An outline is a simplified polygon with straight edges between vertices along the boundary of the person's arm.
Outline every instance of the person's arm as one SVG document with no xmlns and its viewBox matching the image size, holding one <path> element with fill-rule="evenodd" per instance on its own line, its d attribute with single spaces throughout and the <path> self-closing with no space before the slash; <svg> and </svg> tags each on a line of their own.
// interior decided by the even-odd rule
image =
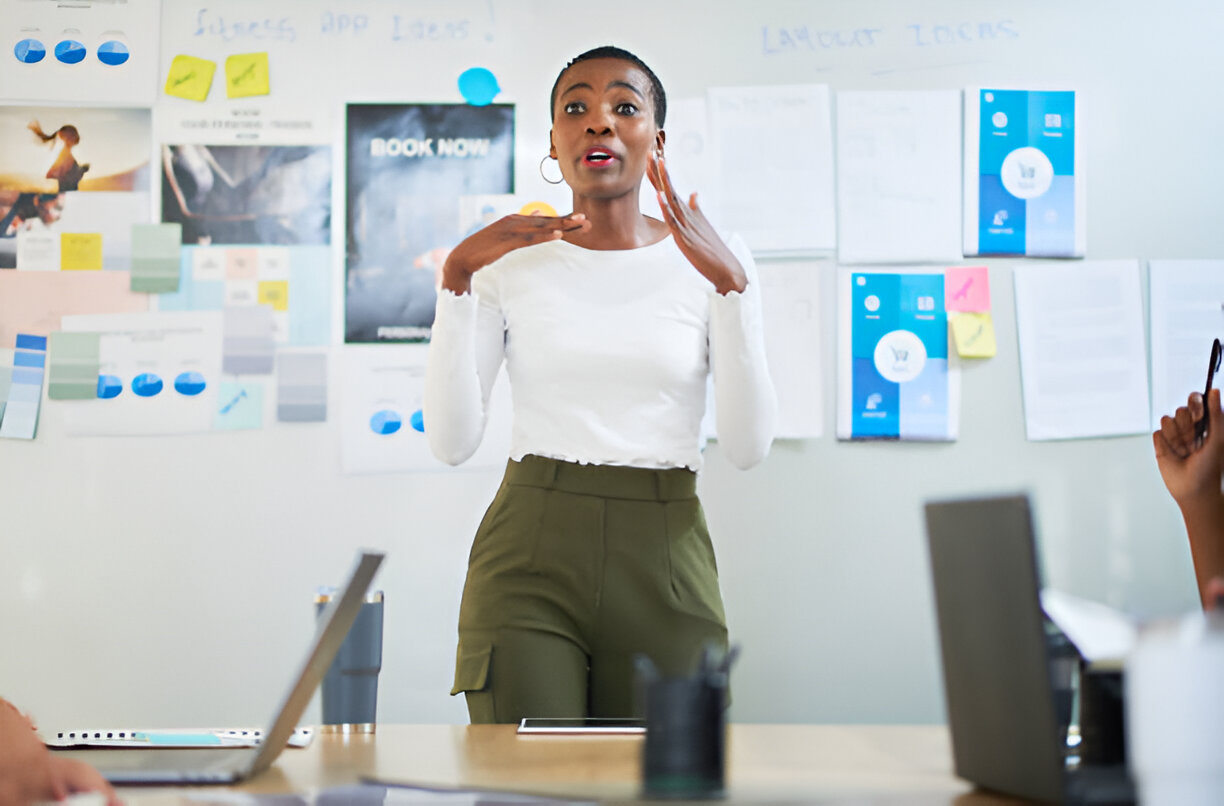
<svg viewBox="0 0 1224 806">
<path fill-rule="evenodd" d="M 516 249 L 561 238 L 565 232 L 590 229 L 590 224 L 581 213 L 560 217 L 509 215 L 466 238 L 450 252 L 444 264 L 427 362 L 423 411 L 426 435 L 432 452 L 440 460 L 453 466 L 462 463 L 476 451 L 483 436 L 490 393 L 504 356 L 505 324 L 497 303 L 495 283 L 480 271 Z"/>
<path fill-rule="evenodd" d="M 768 453 L 776 429 L 777 401 L 766 363 L 759 284 L 750 252 L 738 237 L 726 244 L 701 211 L 694 192 L 685 204 L 679 197 L 660 154 L 655 151 L 648 162 L 647 175 L 655 189 L 662 214 L 676 244 L 695 269 L 713 285 L 710 315 L 710 365 L 714 380 L 716 419 L 720 449 L 737 468 L 746 469 L 758 464 Z"/>
<path fill-rule="evenodd" d="M 735 237 L 729 245 L 745 272 L 746 284 L 742 292 L 712 293 L 710 315 L 710 363 L 714 381 L 715 412 L 720 451 L 738 468 L 748 469 L 767 457 L 776 429 L 777 401 L 766 359 L 759 282 L 751 255 L 741 239 Z"/>
<path fill-rule="evenodd" d="M 504 321 L 494 302 L 470 293 L 457 294 L 444 288 L 439 291 L 426 368 L 423 413 L 426 435 L 432 452 L 439 460 L 451 465 L 458 465 L 470 457 L 477 449 L 483 437 L 491 391 L 504 356 Z"/>
<path fill-rule="evenodd" d="M 111 806 L 119 806 L 120 802 L 113 790 L 97 771 L 82 762 L 53 756 L 39 739 L 28 719 L 7 701 L 0 699 L 0 806 L 25 806 L 39 801 L 60 800 L 75 792 L 98 792 L 104 794 Z"/>
<path fill-rule="evenodd" d="M 1153 433 L 1154 451 L 1162 479 L 1181 511 L 1187 530 L 1198 589 L 1204 608 L 1212 606 L 1220 584 L 1212 581 L 1224 576 L 1224 493 L 1220 492 L 1224 473 L 1224 414 L 1221 410 L 1220 390 L 1212 389 L 1206 403 L 1209 419 L 1208 434 L 1200 445 L 1195 438 L 1195 424 L 1203 415 L 1204 403 L 1201 394 L 1193 393 L 1185 406 L 1178 408 L 1174 415 L 1162 417 L 1161 428 Z"/>
</svg>

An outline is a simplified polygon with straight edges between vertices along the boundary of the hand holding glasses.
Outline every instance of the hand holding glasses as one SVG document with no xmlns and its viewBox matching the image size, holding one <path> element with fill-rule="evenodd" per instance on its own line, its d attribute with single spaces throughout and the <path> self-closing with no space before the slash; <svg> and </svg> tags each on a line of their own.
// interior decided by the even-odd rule
<svg viewBox="0 0 1224 806">
<path fill-rule="evenodd" d="M 1207 434 L 1209 419 L 1209 411 L 1207 399 L 1213 385 L 1214 375 L 1221 367 L 1222 356 L 1222 347 L 1220 339 L 1216 338 L 1213 342 L 1209 363 L 1206 383 L 1203 395 L 1204 413 L 1196 424 L 1195 433 L 1196 444 L 1201 444 Z"/>
</svg>

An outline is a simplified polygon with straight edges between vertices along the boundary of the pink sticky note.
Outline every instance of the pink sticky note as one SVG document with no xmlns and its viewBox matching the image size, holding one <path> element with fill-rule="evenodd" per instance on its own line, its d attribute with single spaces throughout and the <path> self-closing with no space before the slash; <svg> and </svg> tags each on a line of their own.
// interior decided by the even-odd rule
<svg viewBox="0 0 1224 806">
<path fill-rule="evenodd" d="M 950 267 L 945 270 L 945 307 L 947 311 L 972 312 L 990 312 L 990 295 L 988 269 L 982 265 L 972 267 Z"/>
</svg>

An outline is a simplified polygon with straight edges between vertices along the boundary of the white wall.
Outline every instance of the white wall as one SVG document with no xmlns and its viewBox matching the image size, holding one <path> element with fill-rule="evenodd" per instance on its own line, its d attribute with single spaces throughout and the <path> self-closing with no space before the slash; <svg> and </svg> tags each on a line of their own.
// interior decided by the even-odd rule
<svg viewBox="0 0 1224 806">
<path fill-rule="evenodd" d="M 66 438 L 59 409 L 49 404 L 36 441 L 0 443 L 0 498 L 8 515 L 0 531 L 0 693 L 31 709 L 45 727 L 245 725 L 264 722 L 312 630 L 314 588 L 338 580 L 358 545 L 390 552 L 378 584 L 388 595 L 380 720 L 410 722 L 463 721 L 463 703 L 449 697 L 458 602 L 470 538 L 499 478 L 491 472 L 341 476 L 338 424 L 173 438 Z M 547 92 L 566 58 L 606 41 L 633 49 L 655 68 L 673 98 L 700 94 L 708 86 L 824 81 L 836 89 L 956 88 L 981 84 L 1071 87 L 1083 92 L 1089 159 L 1088 257 L 1224 257 L 1216 191 L 1224 182 L 1218 144 L 1224 121 L 1217 86 L 1224 62 L 1216 37 L 1224 17 L 1215 2 L 1075 2 L 769 2 L 621 2 L 593 7 L 541 0 L 442 2 L 212 2 L 204 6 L 166 0 L 162 12 L 162 76 L 175 52 L 218 59 L 231 52 L 270 50 L 275 103 L 321 107 L 339 124 L 343 100 L 459 100 L 453 77 L 474 64 L 492 68 L 517 111 L 519 192 L 543 187 L 535 172 L 547 142 Z M 942 697 L 921 514 L 924 499 L 1023 489 L 1033 493 L 1049 582 L 1148 615 L 1190 609 L 1197 601 L 1180 521 L 1157 476 L 1148 437 L 1037 444 L 1024 438 L 1009 261 L 989 261 L 1000 355 L 965 369 L 960 441 L 948 445 L 838 443 L 832 438 L 778 444 L 761 468 L 737 472 L 711 446 L 700 484 L 719 555 L 730 626 L 745 650 L 733 680 L 738 721 L 925 722 L 943 720 Z M 289 18 L 296 35 L 292 43 L 195 32 L 199 20 L 257 20 Z M 812 263 L 823 280 L 825 432 L 833 431 L 834 284 L 832 263 Z M 320 33 L 326 12 L 369 15 L 361 35 Z M 779 30 L 804 27 L 814 47 L 782 48 Z M 441 24 L 438 40 L 415 40 L 416 20 Z M 335 210 L 337 296 L 340 288 L 342 218 Z M 445 23 L 464 20 L 465 39 L 447 39 Z"/>
</svg>

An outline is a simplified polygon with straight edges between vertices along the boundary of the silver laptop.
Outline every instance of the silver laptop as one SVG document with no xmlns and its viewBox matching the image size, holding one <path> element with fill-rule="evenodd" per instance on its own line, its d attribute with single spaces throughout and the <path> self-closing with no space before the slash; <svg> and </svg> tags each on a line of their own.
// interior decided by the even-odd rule
<svg viewBox="0 0 1224 806">
<path fill-rule="evenodd" d="M 285 747 L 358 614 L 368 589 L 384 557 L 381 553 L 361 552 L 347 581 L 320 618 L 315 637 L 287 693 L 258 746 L 239 749 L 186 749 L 156 748 L 55 751 L 57 755 L 76 758 L 94 766 L 113 784 L 233 783 L 254 776 L 269 767 Z"/>
<path fill-rule="evenodd" d="M 1016 496 L 927 503 L 925 513 L 948 714 L 956 774 L 982 787 L 1035 800 L 1075 804 L 1133 804 L 1135 795 L 1124 765 L 1068 766 L 1065 737 L 1060 729 L 1046 622 L 1040 603 L 1039 573 L 1028 497 Z"/>
</svg>

